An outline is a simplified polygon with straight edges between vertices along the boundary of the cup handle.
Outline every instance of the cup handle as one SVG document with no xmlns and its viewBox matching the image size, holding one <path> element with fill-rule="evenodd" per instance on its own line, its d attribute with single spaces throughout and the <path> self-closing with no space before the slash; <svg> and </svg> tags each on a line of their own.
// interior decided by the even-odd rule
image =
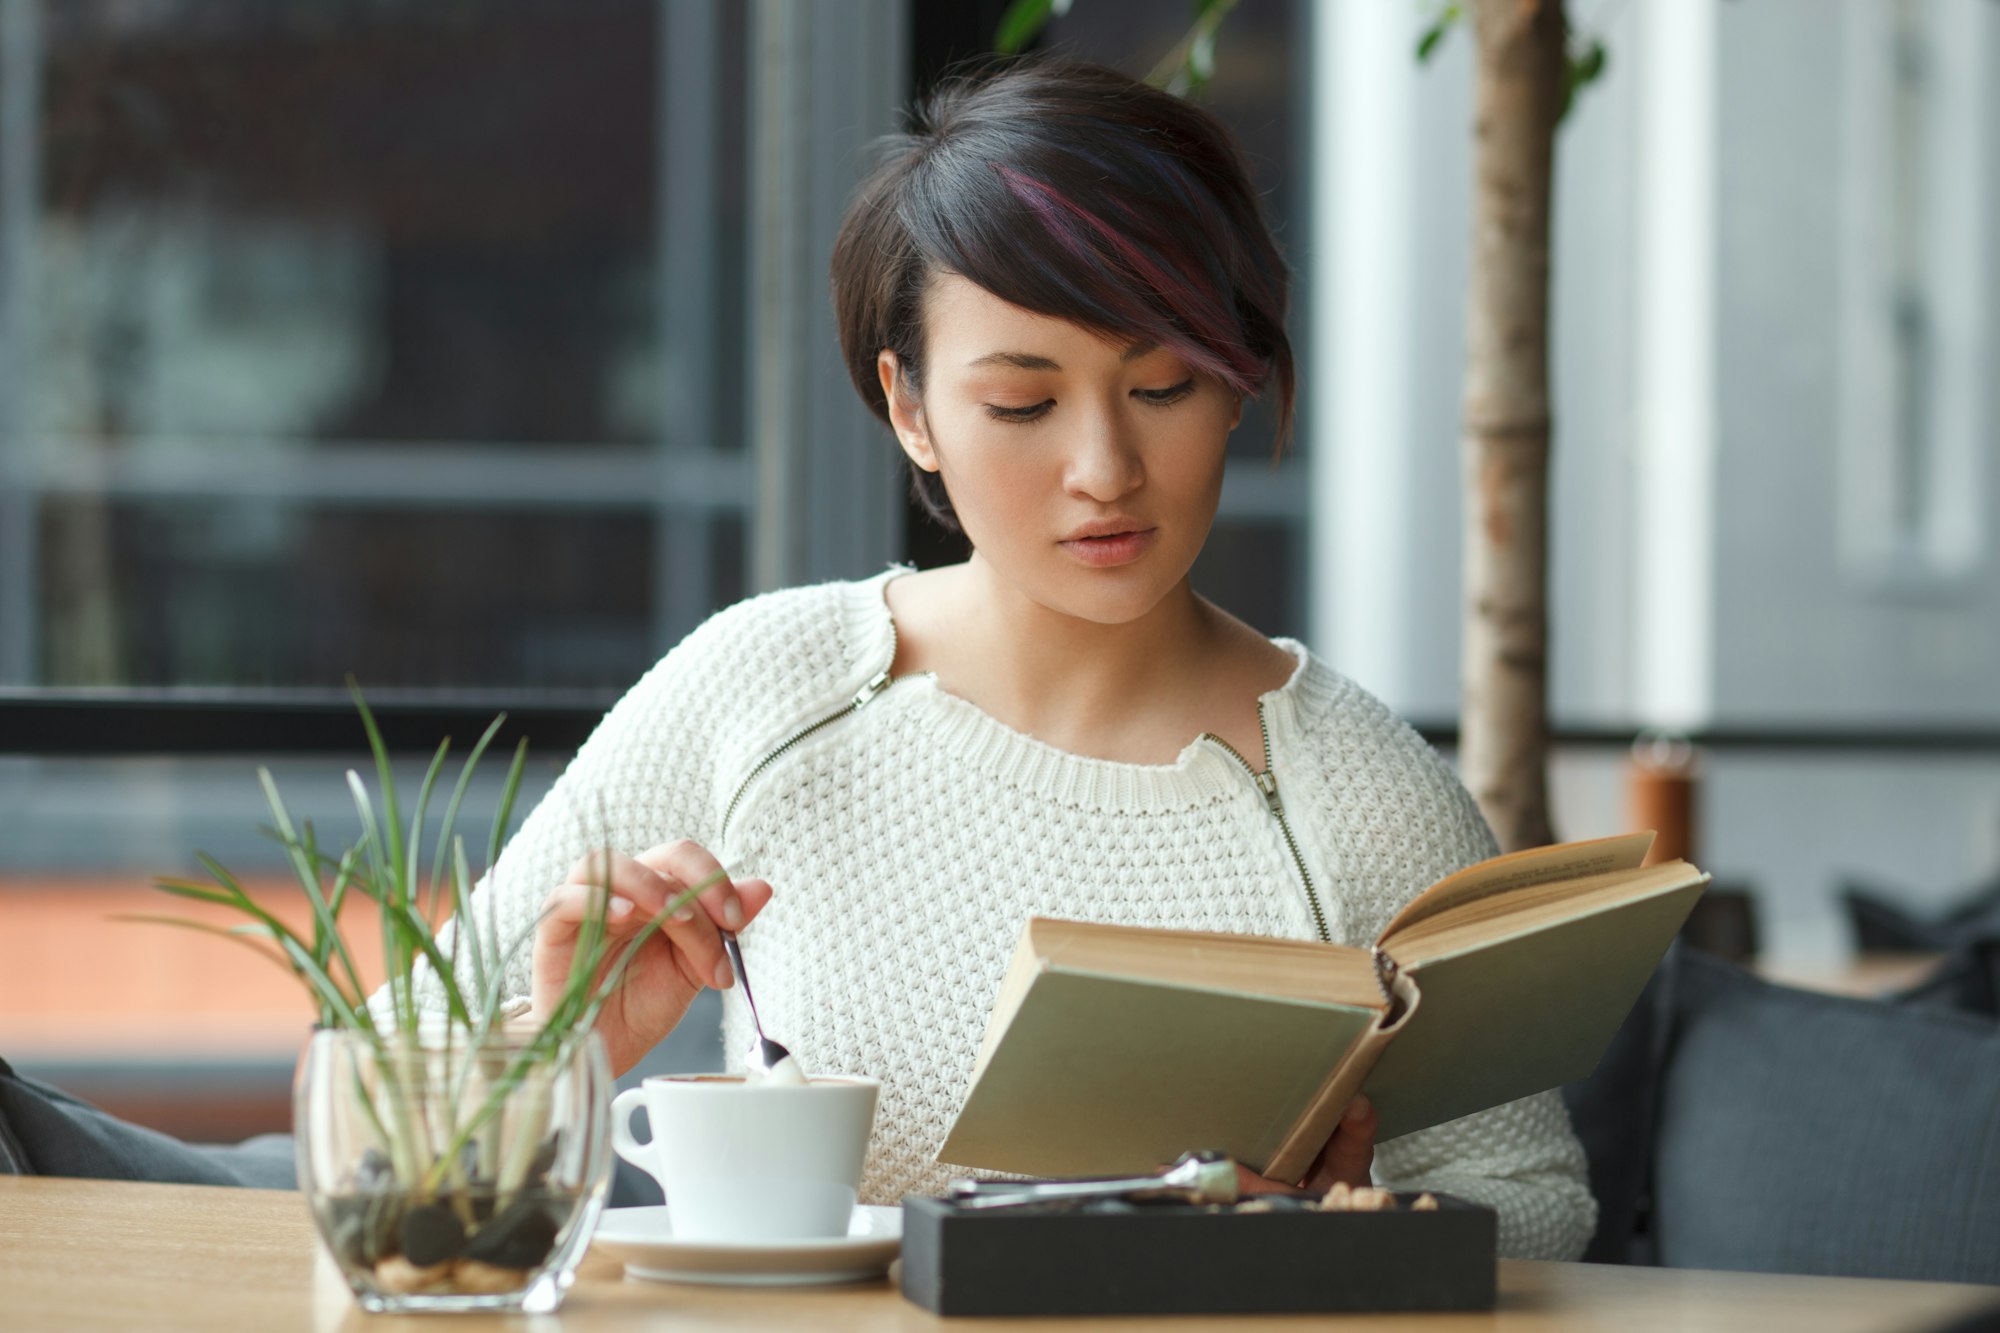
<svg viewBox="0 0 2000 1333">
<path fill-rule="evenodd" d="M 629 1120 L 631 1112 L 644 1104 L 644 1093 L 642 1088 L 630 1088 L 616 1095 L 611 1107 L 611 1126 L 614 1149 L 621 1157 L 644 1170 L 651 1171 L 646 1160 L 653 1141 L 640 1142 L 632 1134 Z"/>
</svg>

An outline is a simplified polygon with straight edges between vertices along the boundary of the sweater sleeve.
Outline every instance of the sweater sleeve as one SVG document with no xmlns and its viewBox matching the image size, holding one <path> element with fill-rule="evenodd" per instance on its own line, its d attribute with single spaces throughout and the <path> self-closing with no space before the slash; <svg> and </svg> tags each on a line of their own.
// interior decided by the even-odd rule
<svg viewBox="0 0 2000 1333">
<path fill-rule="evenodd" d="M 1300 774 L 1318 787 L 1310 804 L 1316 838 L 1328 851 L 1332 896 L 1339 906 L 1345 942 L 1366 948 L 1402 906 L 1445 874 L 1496 854 L 1496 841 L 1472 798 L 1447 764 L 1411 729 L 1373 697 L 1343 679 L 1323 695 L 1307 728 L 1316 758 Z M 1438 1190 L 1497 1209 L 1499 1254 L 1517 1258 L 1574 1259 L 1581 1255 L 1596 1225 L 1596 1205 L 1588 1185 L 1586 1160 L 1558 1092 L 1550 1091 L 1385 1142 L 1375 1151 L 1374 1174 L 1379 1184 L 1402 1191 Z"/>
<path fill-rule="evenodd" d="M 714 848 L 718 815 L 738 750 L 756 742 L 755 726 L 787 654 L 783 629 L 785 593 L 737 605 L 709 619 L 649 670 L 608 712 L 549 790 L 527 815 L 473 893 L 469 909 L 488 958 L 505 955 L 500 980 L 505 1018 L 524 1012 L 529 1002 L 533 932 L 544 900 L 590 850 L 605 847 L 629 855 L 684 837 Z M 461 923 L 453 920 L 440 935 L 463 988 L 472 986 L 470 951 L 457 949 Z M 417 981 L 418 1005 L 427 1012 L 443 1012 L 443 989 L 420 960 Z M 386 1012 L 386 990 L 370 1000 L 379 1015 Z"/>
</svg>

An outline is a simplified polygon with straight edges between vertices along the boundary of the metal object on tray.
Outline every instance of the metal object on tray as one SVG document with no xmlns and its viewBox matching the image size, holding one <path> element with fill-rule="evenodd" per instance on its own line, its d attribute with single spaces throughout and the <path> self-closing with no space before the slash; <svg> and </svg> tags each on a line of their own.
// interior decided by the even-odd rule
<svg viewBox="0 0 2000 1333">
<path fill-rule="evenodd" d="M 956 1180 L 950 1186 L 950 1202 L 961 1208 L 997 1208 L 1091 1199 L 1176 1199 L 1188 1202 L 1221 1204 L 1234 1203 L 1238 1196 L 1238 1175 L 1235 1160 L 1217 1151 L 1188 1152 L 1167 1169 L 1149 1176 L 1040 1181 L 1035 1182 Z"/>
</svg>

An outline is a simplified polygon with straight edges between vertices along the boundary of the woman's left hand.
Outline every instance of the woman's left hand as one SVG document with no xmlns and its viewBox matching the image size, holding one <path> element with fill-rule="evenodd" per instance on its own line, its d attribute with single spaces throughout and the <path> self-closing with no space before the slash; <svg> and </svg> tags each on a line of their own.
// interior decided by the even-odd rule
<svg viewBox="0 0 2000 1333">
<path fill-rule="evenodd" d="M 1366 1096 L 1357 1095 L 1349 1105 L 1334 1133 L 1315 1160 L 1302 1183 L 1297 1185 L 1270 1179 L 1238 1165 L 1239 1194 L 1324 1194 L 1337 1182 L 1357 1188 L 1372 1185 L 1371 1170 L 1377 1121 L 1376 1113 Z"/>
</svg>

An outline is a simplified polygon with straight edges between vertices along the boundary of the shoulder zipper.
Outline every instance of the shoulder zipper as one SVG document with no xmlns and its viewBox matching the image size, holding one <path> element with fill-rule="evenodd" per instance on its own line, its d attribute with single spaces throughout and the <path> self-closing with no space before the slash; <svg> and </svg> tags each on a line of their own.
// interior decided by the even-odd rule
<svg viewBox="0 0 2000 1333">
<path fill-rule="evenodd" d="M 836 711 L 814 721 L 791 734 L 758 761 L 737 786 L 726 808 L 718 830 L 717 843 L 723 842 L 736 809 L 751 783 L 781 757 L 797 745 L 821 730 L 861 709 L 893 684 L 910 677 L 892 677 L 888 666 L 870 678 L 847 703 Z M 896 632 L 892 621 L 890 629 L 891 641 L 890 663 L 894 662 L 896 651 Z"/>
<path fill-rule="evenodd" d="M 1259 725 L 1264 754 L 1264 769 L 1258 772 L 1239 751 L 1223 738 L 1211 732 L 1202 734 L 1231 756 L 1247 773 L 1263 798 L 1268 811 L 1276 821 L 1298 872 L 1313 919 L 1318 937 L 1322 942 L 1332 942 L 1322 906 L 1290 825 L 1280 796 L 1272 758 L 1272 748 L 1262 703 L 1258 705 Z"/>
</svg>

